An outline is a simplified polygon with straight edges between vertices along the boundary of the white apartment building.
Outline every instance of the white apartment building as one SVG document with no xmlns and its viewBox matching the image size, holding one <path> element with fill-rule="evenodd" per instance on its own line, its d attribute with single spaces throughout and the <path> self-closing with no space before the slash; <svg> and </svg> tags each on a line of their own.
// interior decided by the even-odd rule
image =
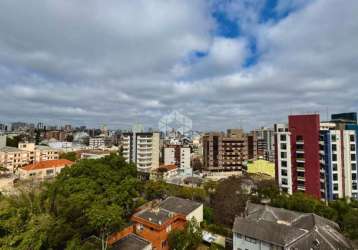
<svg viewBox="0 0 358 250">
<path fill-rule="evenodd" d="M 290 194 L 292 194 L 292 180 L 291 175 L 292 177 L 291 169 L 292 171 L 291 164 L 291 151 L 290 134 L 288 130 L 288 126 L 285 124 L 275 124 L 275 132 L 276 136 L 275 138 L 277 146 L 277 156 L 278 174 L 277 178 L 281 190 Z"/>
<path fill-rule="evenodd" d="M 122 138 L 123 156 L 127 162 L 132 162 L 136 164 L 138 171 L 148 173 L 152 170 L 159 168 L 160 138 L 160 134 L 157 132 L 131 132 L 129 133 L 123 133 Z"/>
<path fill-rule="evenodd" d="M 105 146 L 105 141 L 104 137 L 95 137 L 93 138 L 89 138 L 89 147 L 94 149 L 97 148 L 104 148 Z"/>
<path fill-rule="evenodd" d="M 164 164 L 167 165 L 175 164 L 177 167 L 180 173 L 182 173 L 190 171 L 191 167 L 191 151 L 189 147 L 184 147 L 180 145 L 170 145 L 164 148 Z"/>
</svg>

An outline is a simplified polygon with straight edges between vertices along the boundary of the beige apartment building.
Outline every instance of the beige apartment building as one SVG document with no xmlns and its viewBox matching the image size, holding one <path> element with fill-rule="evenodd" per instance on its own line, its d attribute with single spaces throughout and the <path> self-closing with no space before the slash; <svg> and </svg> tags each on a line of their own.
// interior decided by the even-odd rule
<svg viewBox="0 0 358 250">
<path fill-rule="evenodd" d="M 53 149 L 47 146 L 35 145 L 35 143 L 19 143 L 18 147 L 22 150 L 29 152 L 29 162 L 37 162 L 49 160 L 54 160 L 59 159 L 59 151 L 55 149 Z"/>
<path fill-rule="evenodd" d="M 148 173 L 152 170 L 157 169 L 159 166 L 160 139 L 159 132 L 131 132 L 129 133 L 124 133 L 122 136 L 122 140 L 123 156 L 127 162 L 132 162 L 136 164 L 139 172 L 144 172 Z"/>
<path fill-rule="evenodd" d="M 59 159 L 59 152 L 46 146 L 38 146 L 33 143 L 19 143 L 18 148 L 5 146 L 0 148 L 0 164 L 8 169 L 10 173 L 17 173 L 18 168 L 30 163 L 43 161 L 50 160 L 54 160 Z"/>
<path fill-rule="evenodd" d="M 19 167 L 20 167 L 29 163 L 29 152 L 13 147 L 5 147 L 7 146 L 0 148 L 0 165 L 8 169 L 10 173 L 15 173 Z"/>
<path fill-rule="evenodd" d="M 229 129 L 226 134 L 218 132 L 213 132 L 205 134 L 202 139 L 203 141 L 203 160 L 204 170 L 209 171 L 215 172 L 226 171 L 240 171 L 244 170 L 246 162 L 248 159 L 248 142 L 247 135 L 240 129 Z"/>
</svg>

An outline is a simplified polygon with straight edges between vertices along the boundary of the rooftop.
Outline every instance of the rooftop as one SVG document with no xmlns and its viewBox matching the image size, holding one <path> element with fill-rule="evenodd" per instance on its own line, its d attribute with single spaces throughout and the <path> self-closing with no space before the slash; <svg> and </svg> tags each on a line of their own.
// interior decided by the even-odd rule
<svg viewBox="0 0 358 250">
<path fill-rule="evenodd" d="M 143 219 L 151 223 L 159 225 L 165 224 L 168 220 L 172 218 L 174 215 L 172 212 L 165 209 L 158 207 L 154 207 L 156 208 L 147 208 L 142 210 L 133 215 L 139 218 Z"/>
<path fill-rule="evenodd" d="M 6 146 L 1 148 L 0 147 L 0 151 L 3 152 L 27 152 L 16 147 L 10 147 Z"/>
<path fill-rule="evenodd" d="M 186 216 L 202 205 L 201 203 L 190 200 L 177 197 L 169 197 L 160 203 L 160 207 L 172 212 L 182 214 Z"/>
<path fill-rule="evenodd" d="M 75 162 L 70 161 L 66 159 L 60 159 L 58 160 L 52 160 L 42 161 L 35 163 L 29 164 L 23 167 L 22 166 L 22 170 L 26 170 L 27 171 L 43 169 L 59 167 L 68 166 L 73 164 Z"/>
<path fill-rule="evenodd" d="M 246 208 L 244 217 L 236 217 L 233 228 L 234 232 L 280 246 L 285 247 L 293 247 L 299 249 L 308 249 L 317 247 L 320 249 L 345 249 L 350 248 L 350 243 L 338 232 L 339 226 L 334 222 L 314 214 L 310 213 L 301 213 L 265 205 L 255 204 L 248 202 Z"/>
<path fill-rule="evenodd" d="M 146 240 L 139 236 L 132 233 L 118 241 L 112 246 L 111 250 L 141 250 L 151 244 L 150 242 Z"/>
</svg>

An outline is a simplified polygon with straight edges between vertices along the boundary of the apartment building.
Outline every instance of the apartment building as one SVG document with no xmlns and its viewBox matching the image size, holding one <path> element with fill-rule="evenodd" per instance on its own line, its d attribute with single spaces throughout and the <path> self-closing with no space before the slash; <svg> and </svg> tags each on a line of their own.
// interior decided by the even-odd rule
<svg viewBox="0 0 358 250">
<path fill-rule="evenodd" d="M 66 159 L 62 159 L 58 160 L 48 160 L 29 164 L 23 167 L 19 168 L 19 175 L 20 179 L 27 180 L 25 179 L 30 179 L 38 181 L 42 181 L 53 178 L 59 174 L 62 170 L 63 168 L 71 166 L 74 162 L 70 161 Z"/>
<path fill-rule="evenodd" d="M 127 162 L 132 162 L 136 164 L 139 172 L 144 172 L 148 173 L 152 170 L 157 169 L 159 166 L 160 142 L 160 136 L 159 132 L 130 132 L 122 134 L 122 141 L 121 143 L 123 151 L 122 150 L 123 156 Z"/>
<path fill-rule="evenodd" d="M 265 159 L 265 160 L 274 162 L 274 149 L 275 151 L 274 142 L 274 130 L 271 128 L 262 127 L 253 131 L 257 139 L 257 158 L 261 159 Z"/>
<path fill-rule="evenodd" d="M 168 145 L 164 147 L 164 163 L 165 165 L 169 165 L 173 164 L 177 166 L 178 170 L 178 172 L 183 173 L 185 173 L 190 172 L 191 168 L 191 148 L 180 145 Z"/>
<path fill-rule="evenodd" d="M 281 190 L 291 194 L 297 191 L 301 191 L 323 200 L 332 200 L 340 198 L 358 198 L 357 180 L 357 136 L 358 126 L 355 120 L 352 123 L 338 119 L 333 119 L 333 117 L 339 117 L 339 113 L 332 116 L 332 120 L 327 122 L 320 122 L 320 118 L 318 114 L 302 115 L 289 116 L 289 125 L 279 124 L 275 124 L 276 162 L 276 180 Z"/>
<path fill-rule="evenodd" d="M 0 148 L 0 165 L 5 166 L 3 167 L 7 168 L 10 173 L 16 173 L 19 167 L 23 166 L 29 163 L 29 152 L 13 147 L 9 147 L 5 146 L 5 147 Z"/>
<path fill-rule="evenodd" d="M 91 137 L 93 138 L 89 138 L 89 147 L 93 149 L 98 148 L 104 148 L 105 146 L 105 139 L 102 137 Z"/>
<path fill-rule="evenodd" d="M 209 171 L 217 172 L 222 171 L 241 171 L 245 169 L 246 162 L 248 159 L 248 138 L 241 129 L 232 129 L 227 131 L 227 134 L 216 132 L 208 133 L 203 136 L 203 164 L 204 170 Z"/>
<path fill-rule="evenodd" d="M 59 151 L 50 147 L 46 146 L 39 145 L 35 145 L 35 143 L 30 143 L 26 142 L 24 143 L 19 143 L 18 146 L 19 149 L 26 151 L 30 154 L 28 154 L 29 160 L 28 158 L 28 163 L 44 161 L 49 160 L 55 160 L 59 159 Z"/>
</svg>

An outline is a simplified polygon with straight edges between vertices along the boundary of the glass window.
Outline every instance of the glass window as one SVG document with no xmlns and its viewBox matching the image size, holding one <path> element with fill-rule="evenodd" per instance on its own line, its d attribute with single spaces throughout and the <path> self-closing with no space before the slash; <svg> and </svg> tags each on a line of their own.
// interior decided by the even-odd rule
<svg viewBox="0 0 358 250">
<path fill-rule="evenodd" d="M 281 158 L 286 159 L 287 157 L 287 153 L 285 152 L 281 152 Z"/>
<path fill-rule="evenodd" d="M 334 191 L 338 191 L 338 184 L 337 183 L 333 185 L 333 189 Z"/>
<path fill-rule="evenodd" d="M 357 180 L 357 174 L 356 173 L 352 173 L 352 180 Z"/>
<path fill-rule="evenodd" d="M 332 154 L 332 161 L 337 161 L 337 154 Z"/>
<path fill-rule="evenodd" d="M 281 143 L 281 150 L 286 150 L 287 148 L 287 144 L 285 143 Z"/>
<path fill-rule="evenodd" d="M 337 171 L 337 164 L 335 163 L 333 164 L 332 165 L 333 171 Z"/>
<path fill-rule="evenodd" d="M 356 170 L 357 167 L 355 163 L 352 163 L 351 165 L 351 169 L 354 170 Z"/>
<path fill-rule="evenodd" d="M 303 136 L 301 135 L 297 135 L 296 137 L 296 141 L 303 141 Z"/>
<path fill-rule="evenodd" d="M 354 135 L 350 135 L 350 141 L 353 142 L 355 141 L 355 136 Z"/>
<path fill-rule="evenodd" d="M 288 183 L 287 179 L 286 178 L 282 178 L 281 182 L 283 185 L 287 185 Z"/>
<path fill-rule="evenodd" d="M 287 176 L 287 170 L 286 169 L 282 169 L 281 172 L 282 177 L 283 176 Z"/>
<path fill-rule="evenodd" d="M 333 180 L 336 181 L 338 180 L 338 174 L 333 174 Z"/>
<path fill-rule="evenodd" d="M 336 140 L 336 135 L 332 135 L 331 138 L 331 139 L 334 143 Z"/>
<path fill-rule="evenodd" d="M 281 167 L 287 167 L 287 161 L 281 161 Z"/>
<path fill-rule="evenodd" d="M 351 161 L 355 161 L 356 159 L 356 155 L 355 154 L 351 154 Z"/>
<path fill-rule="evenodd" d="M 54 171 L 53 169 L 48 169 L 50 170 L 46 170 L 46 175 L 51 175 L 55 172 Z"/>
<path fill-rule="evenodd" d="M 282 141 L 286 141 L 287 136 L 285 134 L 281 134 L 280 137 L 281 142 Z"/>
<path fill-rule="evenodd" d="M 332 144 L 332 152 L 338 151 L 337 150 L 337 145 L 336 144 Z"/>
<path fill-rule="evenodd" d="M 355 151 L 355 144 L 351 144 L 350 146 L 350 150 L 353 151 Z"/>
</svg>

